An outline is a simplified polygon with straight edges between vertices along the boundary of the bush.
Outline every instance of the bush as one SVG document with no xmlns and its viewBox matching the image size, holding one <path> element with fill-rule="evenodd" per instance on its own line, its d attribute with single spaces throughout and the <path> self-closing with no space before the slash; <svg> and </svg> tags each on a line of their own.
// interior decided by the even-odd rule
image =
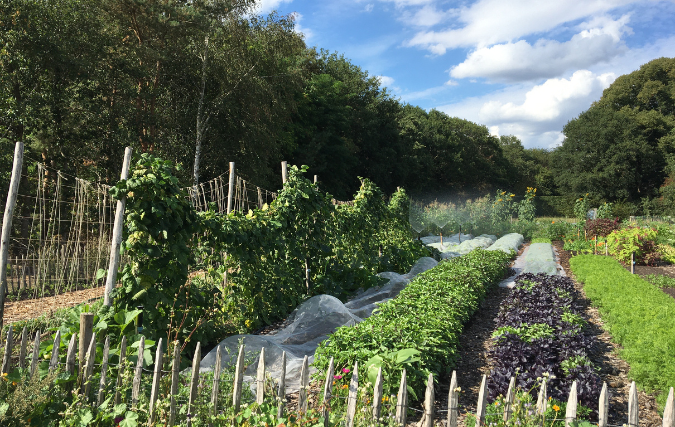
<svg viewBox="0 0 675 427">
<path fill-rule="evenodd" d="M 377 313 L 355 326 L 340 328 L 325 341 L 320 344 L 316 352 L 314 365 L 321 371 L 325 371 L 331 357 L 335 358 L 336 369 L 352 367 L 355 361 L 359 361 L 360 366 L 371 358 L 413 348 L 420 352 L 420 361 L 407 368 L 408 383 L 414 391 L 423 389 L 428 373 L 433 372 L 436 378 L 449 372 L 456 359 L 458 340 L 464 324 L 475 311 L 490 287 L 497 283 L 505 274 L 511 255 L 500 251 L 489 251 L 478 249 L 464 256 L 441 262 L 434 268 L 418 275 L 396 298 L 380 305 Z M 395 373 L 386 373 L 389 380 L 385 386 L 385 395 L 395 393 L 400 379 L 400 370 Z"/>
<path fill-rule="evenodd" d="M 639 385 L 649 392 L 655 391 L 660 393 L 657 399 L 660 404 L 664 403 L 669 387 L 675 386 L 675 335 L 672 331 L 672 320 L 675 316 L 675 300 L 671 297 L 638 276 L 630 274 L 615 260 L 609 257 L 589 256 L 584 255 L 572 258 L 570 262 L 572 271 L 584 285 L 586 295 L 599 310 L 604 324 L 616 343 L 621 346 L 620 354 L 630 365 L 630 375 Z"/>
<path fill-rule="evenodd" d="M 660 254 L 657 250 L 655 241 L 657 234 L 656 229 L 647 229 L 641 228 L 630 227 L 614 231 L 607 236 L 607 244 L 609 248 L 609 253 L 622 263 L 630 263 L 631 259 L 631 253 L 633 253 L 635 263 L 640 264 L 653 264 L 660 259 Z"/>
<path fill-rule="evenodd" d="M 547 225 L 545 229 L 544 236 L 552 241 L 557 240 L 565 240 L 565 238 L 573 234 L 576 234 L 576 229 L 575 225 L 565 221 L 553 221 Z"/>
<path fill-rule="evenodd" d="M 621 225 L 618 218 L 614 219 L 609 219 L 599 218 L 601 219 L 588 220 L 585 225 L 585 230 L 589 239 L 595 236 L 600 236 L 605 237 L 612 232 L 621 228 Z"/>
</svg>

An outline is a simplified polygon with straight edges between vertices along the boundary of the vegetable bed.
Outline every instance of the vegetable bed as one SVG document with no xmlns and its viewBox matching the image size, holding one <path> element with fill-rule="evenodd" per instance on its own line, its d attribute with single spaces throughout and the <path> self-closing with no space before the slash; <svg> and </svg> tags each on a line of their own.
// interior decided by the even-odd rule
<svg viewBox="0 0 675 427">
<path fill-rule="evenodd" d="M 565 402 L 573 381 L 578 380 L 578 397 L 582 405 L 596 409 L 601 387 L 601 382 L 585 351 L 593 345 L 593 339 L 586 331 L 586 322 L 582 316 L 582 307 L 577 303 L 578 294 L 571 279 L 567 277 L 529 274 L 520 274 L 516 279 L 516 284 L 511 293 L 503 302 L 496 320 L 497 329 L 493 335 L 494 343 L 490 351 L 493 368 L 488 385 L 490 398 L 495 399 L 500 395 L 506 395 L 511 377 L 515 375 L 519 388 L 529 390 L 538 386 L 542 378 L 548 376 L 547 388 L 549 396 Z"/>
<path fill-rule="evenodd" d="M 578 279 L 583 282 L 586 295 L 598 307 L 605 325 L 615 341 L 623 347 L 621 355 L 630 365 L 630 375 L 638 384 L 647 390 L 660 392 L 657 401 L 663 406 L 668 388 L 675 385 L 675 334 L 673 330 L 673 319 L 675 319 L 675 300 L 671 297 L 638 276 L 630 274 L 614 258 L 598 256 L 585 255 L 572 258 L 570 262 L 572 270 Z"/>
<path fill-rule="evenodd" d="M 392 353 L 407 349 L 419 350 L 419 359 L 406 365 L 408 383 L 414 391 L 421 391 L 429 372 L 433 372 L 436 378 L 447 373 L 446 369 L 452 366 L 456 358 L 458 339 L 464 324 L 476 310 L 489 289 L 503 277 L 512 256 L 501 251 L 489 251 L 478 249 L 464 256 L 440 262 L 437 267 L 420 274 L 394 299 L 380 305 L 378 313 L 352 327 L 341 327 L 326 341 L 321 343 L 315 355 L 315 366 L 324 372 L 331 357 L 335 357 L 335 367 L 350 367 L 357 361 L 362 364 L 375 356 L 392 359 L 390 364 L 383 363 L 387 381 L 386 388 L 392 390 L 397 387 L 403 365 L 400 358 L 393 357 Z"/>
</svg>

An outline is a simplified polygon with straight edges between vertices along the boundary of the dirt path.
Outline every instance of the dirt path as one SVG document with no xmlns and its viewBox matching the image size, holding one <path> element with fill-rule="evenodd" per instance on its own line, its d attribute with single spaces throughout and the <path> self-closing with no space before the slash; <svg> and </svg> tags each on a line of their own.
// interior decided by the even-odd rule
<svg viewBox="0 0 675 427">
<path fill-rule="evenodd" d="M 4 309 L 3 324 L 13 323 L 17 321 L 30 319 L 38 317 L 43 314 L 49 313 L 61 308 L 70 307 L 80 304 L 93 299 L 101 298 L 104 293 L 104 287 L 75 291 L 54 296 L 37 299 L 17 301 L 18 302 L 7 302 Z"/>
</svg>

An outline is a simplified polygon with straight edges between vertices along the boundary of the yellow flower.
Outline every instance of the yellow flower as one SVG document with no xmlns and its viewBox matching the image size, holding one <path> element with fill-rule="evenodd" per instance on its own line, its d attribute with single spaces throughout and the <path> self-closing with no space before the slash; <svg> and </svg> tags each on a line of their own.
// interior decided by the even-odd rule
<svg viewBox="0 0 675 427">
<path fill-rule="evenodd" d="M 503 199 L 499 198 L 501 199 L 498 199 L 499 202 L 503 201 Z"/>
<path fill-rule="evenodd" d="M 494 404 L 495 406 L 499 406 L 500 404 L 500 402 L 499 401 L 495 401 Z"/>
<path fill-rule="evenodd" d="M 348 384 L 347 386 L 346 384 L 342 386 L 342 389 L 347 389 L 348 388 Z"/>
<path fill-rule="evenodd" d="M 557 405 L 553 405 L 553 407 L 552 407 L 556 412 L 560 411 L 560 407 Z"/>
</svg>

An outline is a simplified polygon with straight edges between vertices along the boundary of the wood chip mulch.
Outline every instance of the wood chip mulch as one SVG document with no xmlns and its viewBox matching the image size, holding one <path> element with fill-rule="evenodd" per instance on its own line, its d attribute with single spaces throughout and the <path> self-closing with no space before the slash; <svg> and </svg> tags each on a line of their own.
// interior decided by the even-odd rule
<svg viewBox="0 0 675 427">
<path fill-rule="evenodd" d="M 3 321 L 5 325 L 21 320 L 26 320 L 36 318 L 42 315 L 51 313 L 61 308 L 72 307 L 91 300 L 103 297 L 105 287 L 97 287 L 99 288 L 88 289 L 70 292 L 54 296 L 37 299 L 9 302 L 5 302 Z"/>
</svg>

